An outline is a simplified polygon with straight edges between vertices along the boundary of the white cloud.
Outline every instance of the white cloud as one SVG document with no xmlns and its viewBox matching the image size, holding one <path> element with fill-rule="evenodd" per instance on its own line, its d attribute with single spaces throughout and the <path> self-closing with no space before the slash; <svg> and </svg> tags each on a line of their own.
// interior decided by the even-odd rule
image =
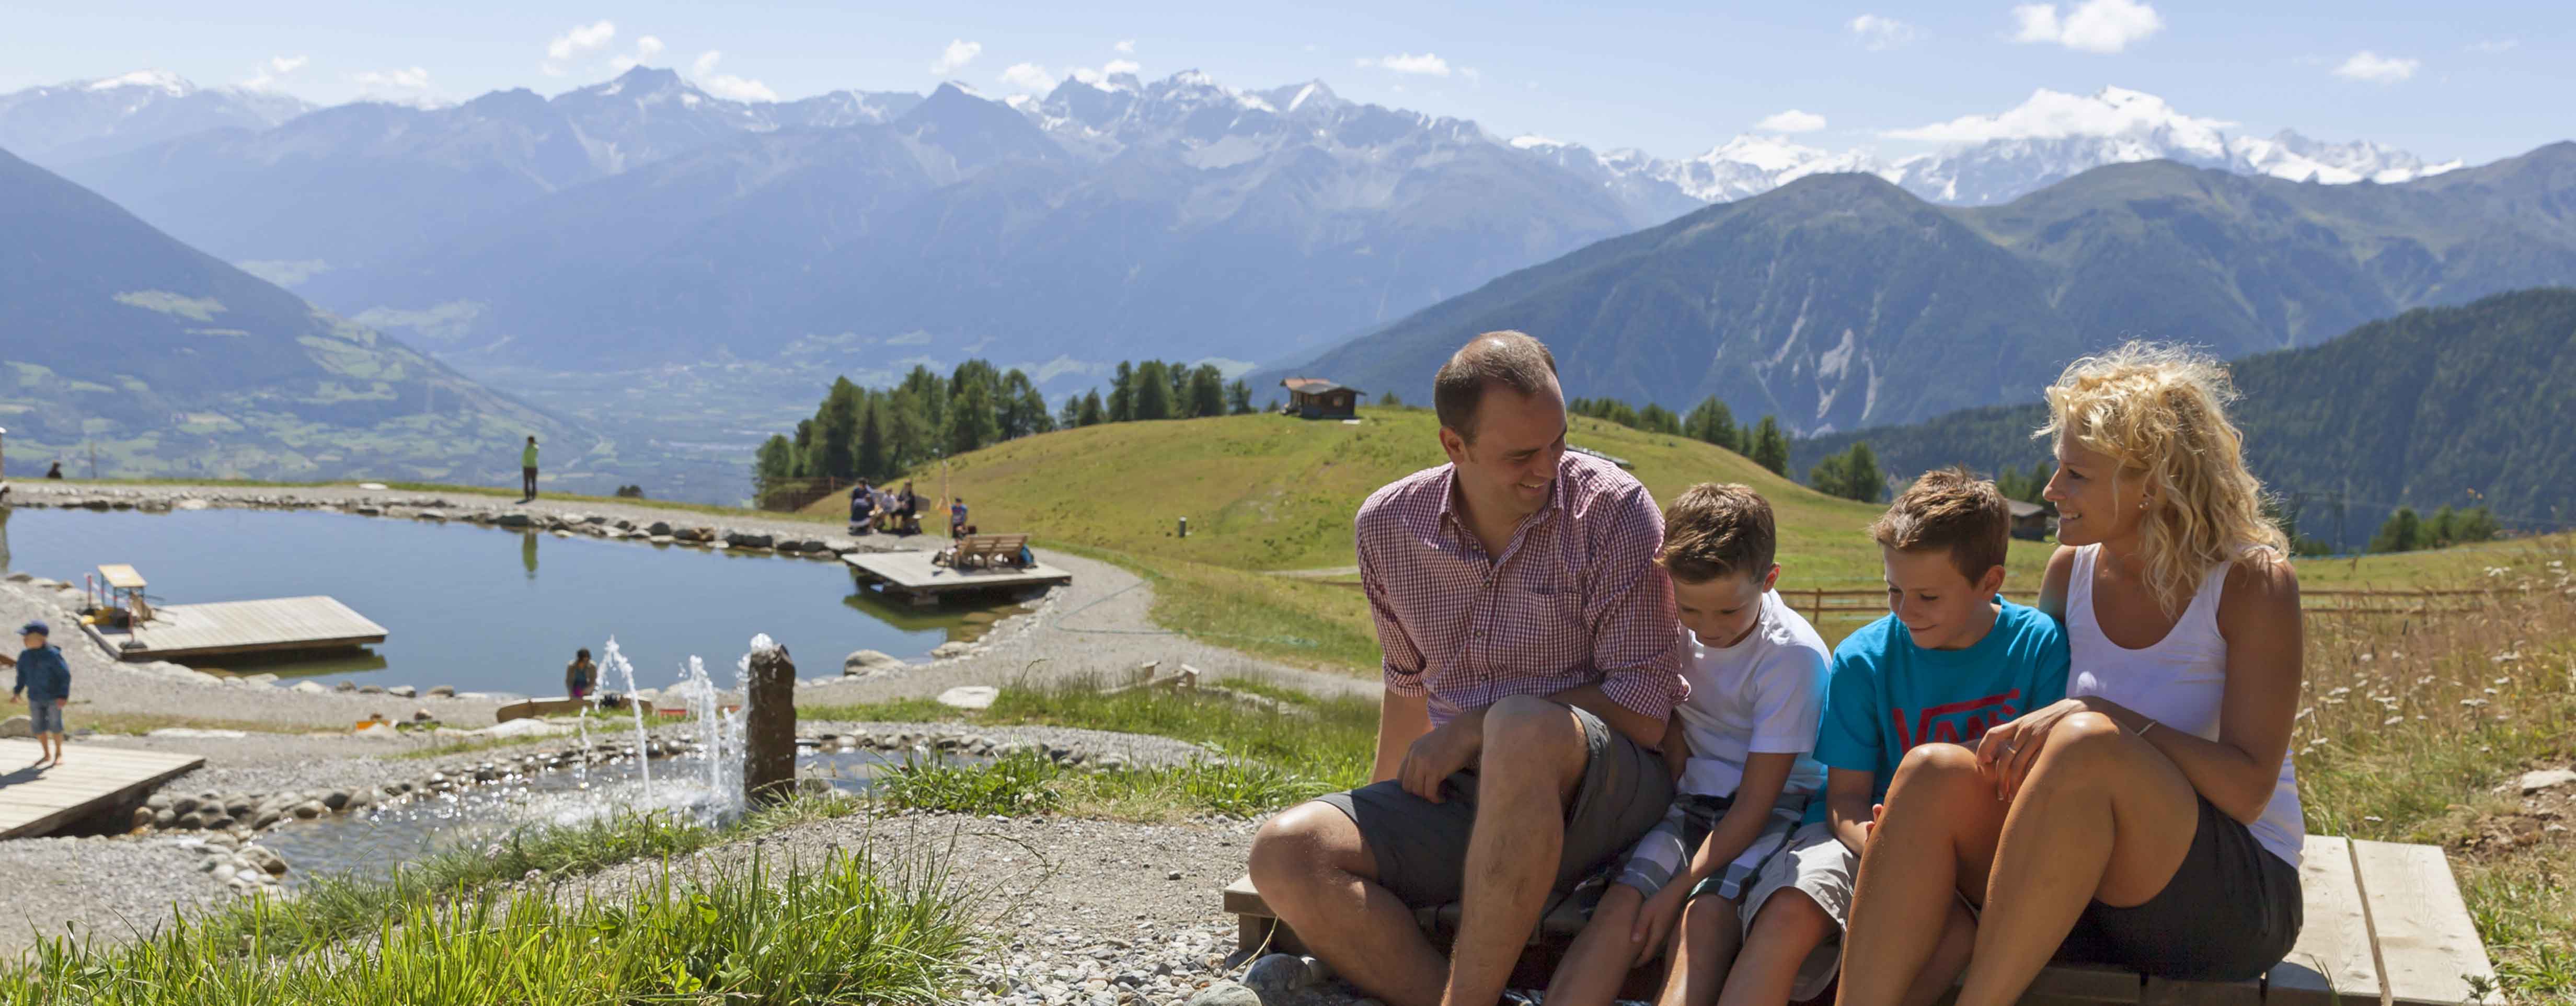
<svg viewBox="0 0 2576 1006">
<path fill-rule="evenodd" d="M 1024 62 L 1012 65 L 1002 72 L 997 79 L 1014 91 L 1029 93 L 1048 91 L 1055 86 L 1056 78 L 1041 65 Z"/>
<path fill-rule="evenodd" d="M 977 58 L 982 50 L 980 43 L 955 39 L 946 46 L 939 58 L 930 65 L 930 72 L 935 75 L 947 75 L 959 70 Z"/>
<path fill-rule="evenodd" d="M 1426 52 L 1418 55 L 1408 53 L 1384 56 L 1373 59 L 1360 59 L 1355 61 L 1355 65 L 1362 68 L 1380 68 L 1397 72 L 1442 77 L 1450 76 L 1451 68 L 1447 61 L 1432 53 Z"/>
<path fill-rule="evenodd" d="M 2412 77 L 2420 66 L 2419 59 L 2396 57 L 2383 57 L 2370 50 L 2362 50 L 2354 54 L 2332 71 L 2335 75 L 2351 79 L 2387 84 L 2403 81 Z"/>
<path fill-rule="evenodd" d="M 2055 3 L 2022 4 L 2011 9 L 2018 26 L 2013 40 L 2026 43 L 2054 43 L 2076 50 L 2101 53 L 2116 53 L 2153 35 L 2164 27 L 2162 18 L 2152 6 L 2133 0 L 2085 0 L 2071 5 L 2062 18 Z"/>
<path fill-rule="evenodd" d="M 265 90 L 274 87 L 279 79 L 296 71 L 309 63 L 309 58 L 302 55 L 289 57 L 283 56 L 272 57 L 259 65 L 252 76 L 240 82 L 243 88 L 251 90 Z"/>
<path fill-rule="evenodd" d="M 1132 60 L 1119 59 L 1108 62 L 1101 70 L 1102 75 L 1135 74 L 1141 70 L 1140 64 Z"/>
<path fill-rule="evenodd" d="M 1457 68 L 1460 75 L 1466 79 L 1471 85 L 1481 86 L 1481 71 L 1471 67 L 1461 66 Z"/>
<path fill-rule="evenodd" d="M 1784 133 L 1807 132 L 1820 130 L 1826 127 L 1827 121 L 1824 116 L 1795 109 L 1790 109 L 1768 116 L 1757 123 L 1756 128 L 1763 131 Z"/>
<path fill-rule="evenodd" d="M 622 73 L 660 54 L 667 47 L 658 37 L 648 35 L 639 37 L 636 42 L 636 51 L 631 55 L 621 55 L 611 60 L 613 68 Z"/>
<path fill-rule="evenodd" d="M 2478 41 L 2470 44 L 2467 48 L 2473 51 L 2484 53 L 2499 53 L 2513 49 L 2519 45 L 2520 39 L 2512 37 Z"/>
<path fill-rule="evenodd" d="M 551 40 L 547 49 L 548 59 L 559 63 L 570 60 L 579 55 L 602 48 L 613 39 L 616 29 L 612 22 L 604 19 L 590 24 L 577 26 Z"/>
<path fill-rule="evenodd" d="M 2112 87 L 2093 95 L 2076 95 L 2042 88 L 2022 104 L 1999 115 L 1974 115 L 1883 134 L 1889 138 L 1944 143 L 1972 143 L 2011 138 L 2058 139 L 2077 136 L 2114 136 L 2162 129 L 2172 136 L 2194 142 L 2210 141 L 2218 131 L 2235 127 L 2230 121 L 2194 118 L 2180 114 L 2158 96 Z"/>
<path fill-rule="evenodd" d="M 1113 49 L 1120 54 L 1132 55 L 1135 51 L 1135 39 L 1124 39 L 1114 44 Z"/>
<path fill-rule="evenodd" d="M 1897 19 L 1873 14 L 1863 14 L 1852 19 L 1848 24 L 1849 30 L 1859 37 L 1864 47 L 1871 51 L 1882 51 L 1904 46 L 1920 39 L 1922 32 L 1917 26 Z"/>
<path fill-rule="evenodd" d="M 776 92 L 760 81 L 715 72 L 722 57 L 721 50 L 708 50 L 693 60 L 691 76 L 696 79 L 699 86 L 715 97 L 733 101 L 752 102 L 777 102 L 779 98 Z"/>
<path fill-rule="evenodd" d="M 349 78 L 361 87 L 362 92 L 424 92 L 429 86 L 429 73 L 423 68 L 415 66 L 382 71 L 367 71 L 354 74 Z"/>
</svg>

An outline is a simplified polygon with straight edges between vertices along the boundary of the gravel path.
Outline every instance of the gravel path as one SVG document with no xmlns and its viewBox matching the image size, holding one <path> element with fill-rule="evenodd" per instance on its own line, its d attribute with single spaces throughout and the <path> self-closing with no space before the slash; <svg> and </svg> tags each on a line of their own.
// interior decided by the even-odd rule
<svg viewBox="0 0 2576 1006">
<path fill-rule="evenodd" d="M 0 951 L 14 952 L 31 945 L 38 936 L 58 937 L 68 932 L 119 941 L 169 922 L 174 908 L 190 913 L 234 899 L 230 888 L 197 868 L 203 858 L 174 839 L 33 838 L 8 841 L 0 855 L 0 904 L 7 904 L 10 921 L 0 925 Z"/>
</svg>

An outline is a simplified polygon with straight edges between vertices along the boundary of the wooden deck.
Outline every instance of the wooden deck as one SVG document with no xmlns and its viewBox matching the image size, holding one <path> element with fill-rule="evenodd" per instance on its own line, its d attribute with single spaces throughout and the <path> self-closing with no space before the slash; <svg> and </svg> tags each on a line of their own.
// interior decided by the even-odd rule
<svg viewBox="0 0 2576 1006">
<path fill-rule="evenodd" d="M 0 740 L 0 838 L 32 837 L 49 833 L 99 811 L 111 810 L 124 802 L 137 802 L 158 785 L 204 764 L 201 756 L 102 747 L 88 744 L 67 745 L 67 765 L 38 771 L 27 767 L 40 757 L 40 746 L 31 739 Z"/>
<path fill-rule="evenodd" d="M 91 636 L 129 662 L 218 655 L 344 648 L 383 642 L 387 631 L 330 596 L 301 597 L 158 607 L 139 633 L 107 626 L 88 626 Z M 126 648 L 128 641 L 140 642 L 138 647 Z"/>
<path fill-rule="evenodd" d="M 908 597 L 918 603 L 930 603 L 943 594 L 966 591 L 1035 589 L 1071 583 L 1071 573 L 1039 563 L 1025 569 L 1009 566 L 958 570 L 932 563 L 932 551 L 844 555 L 844 561 L 863 576 L 892 594 Z"/>
<path fill-rule="evenodd" d="M 2493 970 L 2440 848 L 2308 835 L 2303 853 L 2304 925 L 2293 951 L 2262 980 L 2231 983 L 2177 982 L 2095 967 L 2056 965 L 2045 970 L 2021 999 L 2024 1006 L 2093 1006 L 2097 1004 L 2153 1004 L 2223 1006 L 2350 1006 L 2454 1006 L 2497 1001 L 2471 996 L 2471 980 L 2484 979 L 2492 988 Z M 1246 877 L 1223 890 L 1223 910 L 1239 917 L 1239 949 L 1304 952 L 1294 933 L 1280 923 Z M 1542 920 L 1539 947 L 1525 955 L 1516 976 L 1543 984 L 1554 957 L 1584 924 L 1582 911 L 1566 906 Z M 1458 905 L 1416 912 L 1434 938 L 1456 930 Z"/>
</svg>

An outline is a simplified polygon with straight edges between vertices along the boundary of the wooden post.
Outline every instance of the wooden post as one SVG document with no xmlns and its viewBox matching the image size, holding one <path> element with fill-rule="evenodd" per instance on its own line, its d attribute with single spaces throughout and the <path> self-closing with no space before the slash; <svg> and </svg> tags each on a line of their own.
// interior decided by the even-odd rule
<svg viewBox="0 0 2576 1006">
<path fill-rule="evenodd" d="M 1813 589 L 1813 598 L 1810 616 L 1810 625 L 1821 623 L 1824 603 L 1824 592 L 1821 586 Z"/>
<path fill-rule="evenodd" d="M 750 658 L 750 678 L 745 733 L 744 792 L 747 804 L 771 804 L 785 799 L 794 792 L 796 747 L 795 670 L 786 649 L 774 647 L 755 651 Z"/>
</svg>

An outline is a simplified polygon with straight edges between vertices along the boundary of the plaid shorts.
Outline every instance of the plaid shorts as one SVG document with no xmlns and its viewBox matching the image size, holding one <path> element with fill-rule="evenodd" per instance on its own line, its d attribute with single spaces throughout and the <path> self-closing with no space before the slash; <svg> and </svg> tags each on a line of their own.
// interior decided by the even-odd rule
<svg viewBox="0 0 2576 1006">
<path fill-rule="evenodd" d="M 1685 870 L 1690 860 L 1731 805 L 1732 798 L 1687 794 L 1675 799 L 1667 813 L 1634 847 L 1615 879 L 1651 898 Z M 1713 893 L 1722 898 L 1735 899 L 1769 859 L 1781 851 L 1804 814 L 1810 793 L 1783 793 L 1754 841 L 1724 868 L 1695 885 L 1688 898 Z"/>
</svg>

